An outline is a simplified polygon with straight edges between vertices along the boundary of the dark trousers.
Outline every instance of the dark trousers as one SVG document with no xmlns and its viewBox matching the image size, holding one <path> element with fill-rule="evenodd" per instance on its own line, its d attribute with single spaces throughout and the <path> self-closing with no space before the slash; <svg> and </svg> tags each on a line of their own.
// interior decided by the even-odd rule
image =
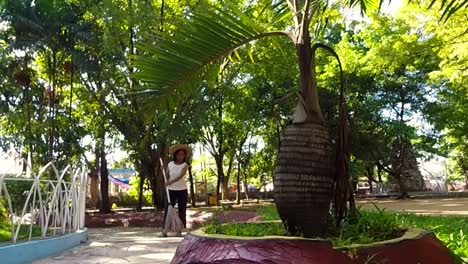
<svg viewBox="0 0 468 264">
<path fill-rule="evenodd" d="M 185 229 L 186 227 L 186 212 L 188 197 L 188 191 L 186 190 L 169 190 L 169 194 L 172 206 L 178 205 L 178 209 L 179 217 L 181 220 L 184 226 Z M 166 196 L 165 203 L 165 207 L 164 218 L 163 229 L 165 226 L 166 218 L 169 204 L 168 203 L 167 198 Z"/>
</svg>

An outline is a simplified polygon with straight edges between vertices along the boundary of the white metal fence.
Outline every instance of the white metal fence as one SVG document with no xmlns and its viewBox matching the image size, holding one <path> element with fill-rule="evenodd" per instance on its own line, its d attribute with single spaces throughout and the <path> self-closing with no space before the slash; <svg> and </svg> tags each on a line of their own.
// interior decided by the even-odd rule
<svg viewBox="0 0 468 264">
<path fill-rule="evenodd" d="M 19 240 L 20 229 L 27 229 L 26 239 L 30 241 L 33 237 L 33 227 L 36 229 L 40 228 L 40 237 L 43 238 L 71 233 L 84 229 L 85 217 L 85 207 L 87 178 L 85 167 L 73 169 L 70 165 L 59 171 L 52 161 L 41 168 L 36 173 L 26 160 L 21 160 L 28 168 L 27 173 L 19 172 L 15 174 L 7 173 L 0 174 L 0 206 L 7 208 L 9 220 L 11 226 L 12 242 L 15 243 Z M 15 210 L 13 205 L 18 202 L 18 194 L 12 198 L 14 190 L 15 183 L 28 182 L 26 189 L 23 193 L 19 194 L 21 204 L 24 200 L 24 204 Z"/>
</svg>

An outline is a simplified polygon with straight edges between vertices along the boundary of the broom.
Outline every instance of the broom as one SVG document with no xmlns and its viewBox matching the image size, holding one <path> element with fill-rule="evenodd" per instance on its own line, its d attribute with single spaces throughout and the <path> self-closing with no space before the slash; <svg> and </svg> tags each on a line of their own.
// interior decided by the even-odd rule
<svg viewBox="0 0 468 264">
<path fill-rule="evenodd" d="M 169 232 L 175 232 L 180 234 L 182 229 L 183 229 L 183 224 L 171 202 L 168 188 L 166 186 L 167 199 L 168 205 L 167 214 L 165 218 L 165 222 L 163 232 L 162 231 L 163 236 L 167 236 L 168 231 Z M 160 159 L 161 167 L 163 174 L 164 179 L 165 183 L 167 179 L 166 174 L 164 169 L 164 165 L 162 159 Z"/>
</svg>

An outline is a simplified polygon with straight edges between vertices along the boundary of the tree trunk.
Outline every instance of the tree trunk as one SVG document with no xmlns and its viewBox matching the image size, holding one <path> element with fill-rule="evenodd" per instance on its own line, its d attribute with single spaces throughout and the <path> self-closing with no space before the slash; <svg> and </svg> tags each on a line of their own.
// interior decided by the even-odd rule
<svg viewBox="0 0 468 264">
<path fill-rule="evenodd" d="M 109 213 L 111 212 L 110 208 L 109 195 L 108 189 L 109 185 L 108 175 L 109 176 L 107 165 L 106 152 L 105 154 L 104 148 L 104 144 L 102 144 L 101 149 L 101 153 L 100 157 L 101 163 L 100 169 L 101 181 L 101 206 L 100 213 Z"/>
<path fill-rule="evenodd" d="M 167 155 L 169 150 L 168 146 L 164 143 L 159 143 L 157 150 L 152 152 L 152 159 L 153 167 L 155 170 L 155 185 L 153 191 L 156 194 L 155 199 L 156 197 L 155 207 L 159 210 L 164 210 L 166 195 L 166 190 L 163 171 L 162 170 L 166 168 L 161 168 L 160 163 L 160 159 L 162 159 L 164 164 L 168 164 Z"/>
<path fill-rule="evenodd" d="M 210 206 L 209 200 L 208 185 L 206 174 L 203 179 L 205 188 L 205 204 L 206 206 Z"/>
<path fill-rule="evenodd" d="M 194 184 L 192 171 L 192 167 L 193 166 L 189 165 L 189 169 L 188 170 L 189 174 L 190 190 L 191 201 L 191 205 L 194 209 L 196 206 L 196 196 L 194 188 Z"/>
<path fill-rule="evenodd" d="M 248 187 L 247 175 L 246 171 L 246 167 L 244 167 L 243 172 L 243 179 L 244 187 L 245 197 L 248 201 L 249 198 Z"/>
<path fill-rule="evenodd" d="M 222 159 L 218 159 L 216 160 L 217 168 L 217 183 L 215 192 L 216 198 L 216 205 L 219 206 L 220 196 L 220 187 L 221 185 L 224 181 L 224 174 L 222 162 Z"/>
<path fill-rule="evenodd" d="M 152 188 L 153 192 L 153 196 L 155 200 L 154 207 L 155 205 L 155 210 L 164 210 L 166 195 L 166 189 L 164 181 L 164 177 L 159 165 L 156 165 L 155 178 L 155 184 Z"/>
<path fill-rule="evenodd" d="M 468 175 L 467 170 L 464 170 L 465 178 L 465 190 L 468 190 Z"/>
<path fill-rule="evenodd" d="M 152 157 L 152 159 L 144 158 L 142 164 L 146 178 L 149 180 L 150 187 L 152 191 L 152 200 L 155 210 L 162 210 L 164 207 L 164 201 L 165 195 L 164 191 L 165 185 L 164 187 L 162 172 L 160 168 L 159 162 L 156 163 Z"/>
<path fill-rule="evenodd" d="M 395 178 L 396 179 L 399 186 L 400 192 L 400 194 L 399 199 L 403 199 L 410 198 L 410 195 L 409 195 L 407 183 L 404 178 L 400 175 L 396 175 Z"/>
<path fill-rule="evenodd" d="M 239 160 L 238 161 L 237 172 L 237 176 L 236 193 L 236 204 L 240 204 L 241 195 L 240 188 L 241 187 L 240 182 L 240 174 L 241 164 Z"/>
<path fill-rule="evenodd" d="M 221 194 L 222 200 L 229 200 L 229 194 L 228 181 L 225 176 L 223 182 L 222 180 L 221 189 Z"/>
<path fill-rule="evenodd" d="M 144 190 L 144 186 L 145 176 L 140 173 L 139 177 L 138 198 L 138 202 L 136 210 L 139 212 L 141 212 L 142 211 L 143 203 Z"/>
<path fill-rule="evenodd" d="M 329 232 L 330 219 L 329 209 L 330 211 L 332 183 L 334 174 L 333 165 L 333 158 L 331 144 L 327 130 L 323 125 L 308 123 L 301 124 L 291 124 L 286 127 L 281 141 L 276 169 L 276 176 L 274 180 L 275 192 L 275 201 L 279 214 L 289 233 L 296 235 L 302 234 L 306 237 L 324 236 Z"/>
<path fill-rule="evenodd" d="M 96 169 L 91 169 L 90 176 L 90 190 L 91 202 L 90 207 L 93 208 L 98 208 L 99 194 L 99 177 Z"/>
<path fill-rule="evenodd" d="M 370 193 L 371 193 L 375 192 L 373 190 L 373 180 L 374 182 L 373 173 L 373 167 L 371 166 L 367 166 L 366 169 L 368 177 L 368 181 Z"/>
</svg>

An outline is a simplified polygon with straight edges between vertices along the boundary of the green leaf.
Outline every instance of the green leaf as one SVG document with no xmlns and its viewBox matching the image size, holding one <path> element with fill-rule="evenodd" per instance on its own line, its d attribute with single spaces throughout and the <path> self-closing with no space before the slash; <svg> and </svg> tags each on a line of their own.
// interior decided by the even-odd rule
<svg viewBox="0 0 468 264">
<path fill-rule="evenodd" d="M 148 101 L 159 106 L 165 105 L 172 106 L 175 100 L 168 100 L 178 94 L 185 94 L 192 93 L 203 80 L 215 80 L 216 74 L 210 71 L 219 71 L 216 67 L 223 58 L 228 57 L 233 51 L 239 60 L 239 54 L 235 50 L 252 41 L 264 37 L 276 35 L 290 36 L 285 32 L 264 32 L 239 10 L 235 10 L 231 13 L 217 8 L 206 8 L 200 10 L 189 18 L 187 22 L 181 24 L 173 34 L 161 34 L 152 38 L 144 43 L 140 43 L 137 47 L 144 51 L 141 55 L 133 56 L 132 65 L 139 70 L 133 75 L 146 84 L 134 95 L 145 94 L 144 101 Z"/>
</svg>

